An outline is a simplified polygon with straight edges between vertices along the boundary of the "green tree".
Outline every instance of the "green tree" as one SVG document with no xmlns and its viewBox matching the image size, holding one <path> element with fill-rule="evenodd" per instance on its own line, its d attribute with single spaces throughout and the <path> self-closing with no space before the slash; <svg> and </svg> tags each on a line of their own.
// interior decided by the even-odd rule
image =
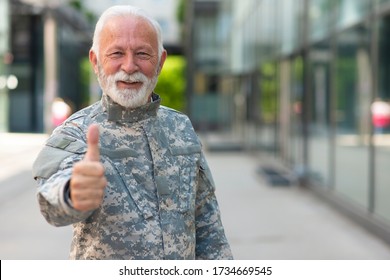
<svg viewBox="0 0 390 280">
<path fill-rule="evenodd" d="M 168 56 L 166 60 L 162 71 L 159 77 L 155 92 L 161 96 L 162 100 L 162 105 L 181 111 L 185 109 L 186 102 L 185 101 L 185 89 L 186 85 L 185 80 L 185 57 L 177 55 L 172 56 Z"/>
<path fill-rule="evenodd" d="M 262 118 L 266 123 L 270 123 L 274 121 L 276 117 L 277 111 L 277 97 L 276 99 L 277 83 L 276 76 L 277 70 L 275 62 L 269 62 L 262 65 L 261 64 L 262 78 L 260 81 L 260 88 L 262 93 L 262 97 L 260 99 L 260 105 L 262 114 Z"/>
</svg>

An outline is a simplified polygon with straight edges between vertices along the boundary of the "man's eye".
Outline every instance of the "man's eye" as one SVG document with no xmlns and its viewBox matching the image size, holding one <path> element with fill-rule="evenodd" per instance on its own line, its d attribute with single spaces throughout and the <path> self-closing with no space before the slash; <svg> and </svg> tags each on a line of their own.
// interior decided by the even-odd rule
<svg viewBox="0 0 390 280">
<path fill-rule="evenodd" d="M 143 59 L 147 59 L 151 56 L 147 53 L 145 52 L 138 52 L 137 55 L 139 58 Z"/>
<path fill-rule="evenodd" d="M 108 56 L 113 57 L 119 57 L 123 55 L 123 53 L 119 51 L 115 52 L 113 52 Z"/>
</svg>

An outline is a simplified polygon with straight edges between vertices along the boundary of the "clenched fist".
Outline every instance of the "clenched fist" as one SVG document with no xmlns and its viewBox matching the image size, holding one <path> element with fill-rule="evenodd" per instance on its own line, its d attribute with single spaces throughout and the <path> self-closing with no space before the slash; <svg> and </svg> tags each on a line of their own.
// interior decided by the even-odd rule
<svg viewBox="0 0 390 280">
<path fill-rule="evenodd" d="M 73 168 L 72 176 L 70 182 L 70 197 L 74 208 L 81 211 L 89 211 L 98 208 L 101 204 L 104 196 L 104 192 L 107 182 L 105 175 L 105 169 L 100 161 L 99 142 L 99 129 L 98 125 L 91 125 L 88 130 L 87 135 L 87 151 L 83 160 L 76 163 Z"/>
</svg>

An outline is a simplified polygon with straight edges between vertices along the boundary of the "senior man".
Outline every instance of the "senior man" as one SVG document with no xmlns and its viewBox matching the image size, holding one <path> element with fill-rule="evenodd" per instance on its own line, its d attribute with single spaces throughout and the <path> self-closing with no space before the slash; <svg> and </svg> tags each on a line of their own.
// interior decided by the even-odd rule
<svg viewBox="0 0 390 280">
<path fill-rule="evenodd" d="M 42 214 L 50 224 L 57 226 L 73 225 L 73 236 L 70 255 L 70 259 L 232 259 L 232 254 L 222 224 L 212 176 L 201 149 L 201 144 L 188 118 L 183 114 L 160 105 L 160 97 L 153 91 L 167 55 L 163 47 L 160 26 L 141 9 L 130 6 L 113 6 L 105 11 L 97 22 L 89 57 L 103 93 L 100 101 L 74 114 L 55 130 L 34 162 L 33 173 L 38 183 L 38 200 Z"/>
</svg>

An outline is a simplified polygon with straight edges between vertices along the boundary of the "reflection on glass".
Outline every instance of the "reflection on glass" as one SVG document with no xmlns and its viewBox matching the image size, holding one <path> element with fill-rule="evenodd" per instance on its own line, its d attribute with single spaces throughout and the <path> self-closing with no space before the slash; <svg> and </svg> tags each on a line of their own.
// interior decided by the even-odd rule
<svg viewBox="0 0 390 280">
<path fill-rule="evenodd" d="M 274 130 L 277 117 L 277 74 L 276 76 L 277 70 L 275 63 L 264 63 L 261 68 L 261 75 L 259 81 L 259 87 L 261 94 L 261 98 L 259 98 L 258 105 L 260 109 L 261 114 L 262 126 L 261 134 L 259 136 L 260 145 L 264 147 L 269 147 L 275 150 L 276 142 Z"/>
<path fill-rule="evenodd" d="M 328 186 L 331 184 L 330 179 L 330 163 L 331 153 L 330 130 L 330 116 L 329 112 L 330 108 L 330 83 L 329 79 L 330 73 L 330 58 L 331 60 L 330 50 L 328 42 L 324 42 L 313 47 L 310 53 L 310 77 L 312 89 L 308 91 L 311 94 L 308 118 L 309 124 L 308 154 L 309 158 L 308 166 L 309 170 L 309 174 L 312 179 L 323 186 Z"/>
<path fill-rule="evenodd" d="M 283 9 L 278 9 L 278 18 L 277 23 L 280 24 L 281 28 L 284 32 L 278 32 L 276 36 L 278 36 L 281 44 L 281 52 L 286 54 L 291 52 L 301 46 L 302 46 L 304 35 L 304 17 L 305 19 L 304 10 L 305 12 L 304 4 L 305 4 L 303 0 L 298 0 L 294 1 L 288 0 L 279 0 L 280 7 L 283 7 Z"/>
<path fill-rule="evenodd" d="M 389 52 L 390 40 L 390 17 L 388 16 L 380 20 L 379 25 L 379 47 L 378 55 L 380 59 L 378 59 L 378 77 L 377 81 L 378 85 L 378 97 L 374 100 L 373 105 L 377 105 L 372 107 L 373 111 L 372 120 L 374 127 L 374 134 L 373 138 L 375 147 L 375 207 L 374 212 L 390 220 L 390 205 L 389 201 L 390 195 L 390 174 L 389 170 L 390 164 L 390 128 L 388 116 L 390 104 L 390 78 L 390 56 Z M 375 108 L 379 115 L 375 116 Z"/>
<path fill-rule="evenodd" d="M 359 26 L 341 34 L 338 38 L 335 80 L 335 87 L 336 111 L 334 112 L 336 119 L 335 175 L 335 187 L 338 192 L 348 197 L 364 207 L 368 207 L 369 169 L 369 148 L 368 144 L 370 128 L 370 112 L 371 90 L 370 69 L 369 30 L 363 26 Z"/>
<path fill-rule="evenodd" d="M 302 122 L 302 117 L 303 85 L 303 61 L 301 55 L 293 59 L 291 70 L 291 87 L 290 110 L 291 114 L 290 117 L 291 121 L 290 134 L 290 143 L 291 151 L 290 158 L 292 163 L 298 168 L 297 172 L 301 171 L 298 169 L 303 167 L 303 157 L 302 159 L 303 151 L 302 153 L 303 145 Z"/>
<path fill-rule="evenodd" d="M 339 13 L 338 26 L 341 28 L 347 27 L 354 24 L 359 21 L 370 12 L 370 5 L 371 0 L 341 0 L 343 1 L 339 1 Z"/>
<path fill-rule="evenodd" d="M 310 39 L 314 41 L 317 40 L 321 40 L 325 38 L 329 33 L 331 31 L 333 14 L 335 10 L 335 0 L 310 0 L 309 3 L 309 15 L 310 25 L 309 23 L 310 31 Z"/>
</svg>

